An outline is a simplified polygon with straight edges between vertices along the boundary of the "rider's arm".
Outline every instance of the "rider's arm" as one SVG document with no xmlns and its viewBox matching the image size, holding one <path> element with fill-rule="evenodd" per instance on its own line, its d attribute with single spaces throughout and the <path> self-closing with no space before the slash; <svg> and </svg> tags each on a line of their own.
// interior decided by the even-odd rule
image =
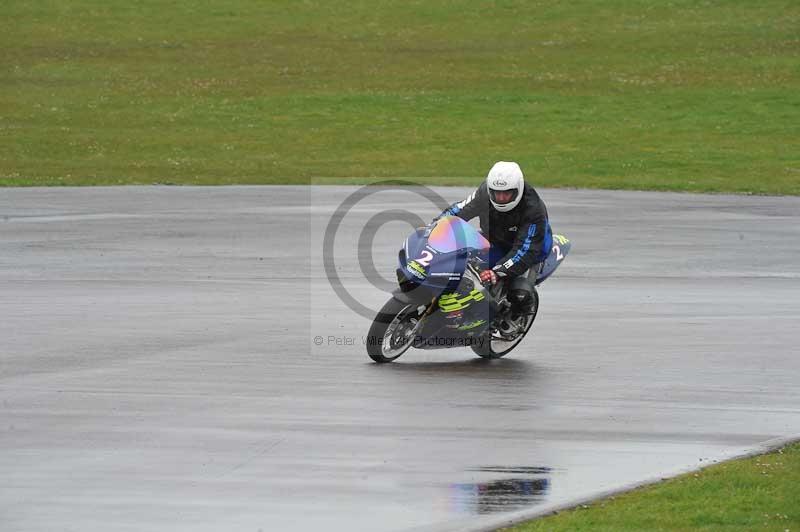
<svg viewBox="0 0 800 532">
<path fill-rule="evenodd" d="M 446 216 L 457 216 L 467 221 L 480 215 L 482 205 L 484 206 L 488 204 L 488 193 L 486 189 L 486 184 L 482 183 L 479 187 L 463 200 L 453 204 L 442 212 L 436 219 Z"/>
<path fill-rule="evenodd" d="M 512 249 L 501 259 L 493 269 L 500 276 L 514 277 L 522 274 L 535 264 L 543 260 L 543 248 L 548 227 L 548 221 L 546 217 L 539 217 L 530 223 L 522 225 L 519 229 Z"/>
</svg>

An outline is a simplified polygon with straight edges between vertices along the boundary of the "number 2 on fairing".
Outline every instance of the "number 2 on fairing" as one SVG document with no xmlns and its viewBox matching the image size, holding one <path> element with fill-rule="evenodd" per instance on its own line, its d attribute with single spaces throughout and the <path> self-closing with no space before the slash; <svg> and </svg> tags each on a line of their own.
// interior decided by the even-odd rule
<svg viewBox="0 0 800 532">
<path fill-rule="evenodd" d="M 430 262 L 433 258 L 433 254 L 427 250 L 423 250 L 422 253 L 422 257 L 416 259 L 416 262 L 425 267 L 429 266 Z"/>
<path fill-rule="evenodd" d="M 562 255 L 561 253 L 560 246 L 556 245 L 554 245 L 553 248 L 555 250 L 556 254 L 556 259 L 557 261 L 561 261 L 564 257 L 563 253 Z"/>
</svg>

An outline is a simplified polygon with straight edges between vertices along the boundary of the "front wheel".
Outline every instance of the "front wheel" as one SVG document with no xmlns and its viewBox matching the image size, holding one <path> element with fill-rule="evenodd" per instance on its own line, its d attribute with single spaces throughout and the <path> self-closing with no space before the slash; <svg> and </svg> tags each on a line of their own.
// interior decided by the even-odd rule
<svg viewBox="0 0 800 532">
<path fill-rule="evenodd" d="M 372 360 L 381 363 L 390 362 L 400 357 L 413 343 L 414 335 L 420 322 L 425 306 L 404 303 L 392 298 L 382 307 L 373 321 L 367 337 L 367 353 Z"/>
<path fill-rule="evenodd" d="M 475 343 L 471 347 L 474 352 L 481 357 L 493 359 L 502 357 L 511 351 L 519 344 L 529 331 L 537 315 L 539 302 L 538 292 L 534 289 L 532 293 L 533 297 L 533 303 L 529 312 L 514 319 L 507 317 L 502 320 Z"/>
</svg>

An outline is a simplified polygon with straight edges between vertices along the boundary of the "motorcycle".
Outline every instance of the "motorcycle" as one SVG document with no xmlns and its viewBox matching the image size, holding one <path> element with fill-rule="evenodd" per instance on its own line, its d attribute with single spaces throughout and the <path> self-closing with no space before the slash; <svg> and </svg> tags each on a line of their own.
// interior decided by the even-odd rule
<svg viewBox="0 0 800 532">
<path fill-rule="evenodd" d="M 491 244 L 479 231 L 459 217 L 445 216 L 426 227 L 417 229 L 407 238 L 398 254 L 397 280 L 399 286 L 374 318 L 366 340 L 367 351 L 370 358 L 378 363 L 393 362 L 411 347 L 419 349 L 436 349 L 468 346 L 479 356 L 485 358 L 499 358 L 509 353 L 519 344 L 531 328 L 538 312 L 539 298 L 536 287 L 553 274 L 569 252 L 572 243 L 562 235 L 553 235 L 553 245 L 539 272 L 528 271 L 528 279 L 532 285 L 530 295 L 523 308 L 509 293 L 506 280 L 491 286 L 484 286 L 479 279 L 479 272 L 489 265 Z"/>
</svg>

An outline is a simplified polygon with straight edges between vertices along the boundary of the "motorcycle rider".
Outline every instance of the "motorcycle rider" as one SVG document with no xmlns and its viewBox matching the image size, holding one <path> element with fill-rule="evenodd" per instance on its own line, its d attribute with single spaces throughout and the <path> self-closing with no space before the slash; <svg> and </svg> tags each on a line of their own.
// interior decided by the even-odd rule
<svg viewBox="0 0 800 532">
<path fill-rule="evenodd" d="M 516 162 L 499 161 L 492 166 L 484 182 L 464 200 L 453 204 L 439 216 L 457 216 L 467 221 L 479 215 L 481 231 L 492 245 L 488 267 L 479 273 L 482 283 L 494 284 L 507 277 L 509 298 L 519 310 L 525 310 L 532 301 L 532 285 L 528 278 L 534 282 L 552 247 L 552 233 L 545 204 L 531 185 L 524 182 L 522 170 Z"/>
</svg>

